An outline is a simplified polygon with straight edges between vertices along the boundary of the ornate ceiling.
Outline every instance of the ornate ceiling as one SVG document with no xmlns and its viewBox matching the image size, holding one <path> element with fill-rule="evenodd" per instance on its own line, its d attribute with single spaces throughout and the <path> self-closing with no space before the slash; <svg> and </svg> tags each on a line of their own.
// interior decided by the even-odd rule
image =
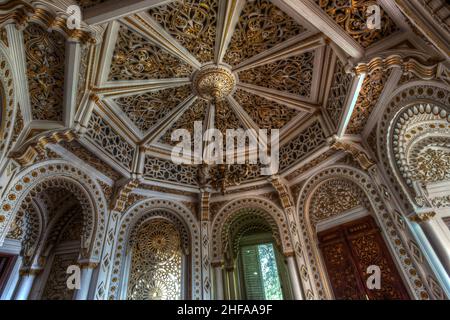
<svg viewBox="0 0 450 320">
<path fill-rule="evenodd" d="M 55 151 L 62 156 L 80 159 L 103 176 L 113 187 L 117 181 L 137 181 L 140 189 L 171 188 L 188 194 L 199 192 L 200 187 L 210 186 L 218 192 L 242 190 L 261 187 L 268 183 L 267 178 L 258 174 L 258 165 L 236 165 L 224 168 L 211 168 L 202 174 L 200 165 L 176 165 L 170 158 L 172 146 L 171 132 L 182 127 L 194 133 L 194 121 L 203 121 L 202 129 L 217 128 L 224 134 L 227 129 L 280 129 L 280 176 L 294 182 L 298 176 L 340 153 L 332 148 L 333 141 L 349 137 L 370 138 L 380 100 L 393 85 L 407 76 L 423 79 L 437 78 L 436 63 L 442 60 L 443 47 L 437 40 L 427 52 L 420 48 L 429 41 L 404 13 L 405 7 L 389 1 L 353 1 L 350 8 L 343 1 L 331 0 L 298 1 L 290 0 L 232 0 L 228 1 L 208 0 L 153 1 L 134 10 L 125 3 L 115 5 L 112 0 L 78 1 L 60 1 L 52 6 L 46 6 L 44 1 L 16 1 L 20 13 L 14 16 L 5 14 L 3 21 L 13 20 L 22 25 L 19 38 L 11 38 L 15 31 L 3 28 L 0 34 L 5 47 L 23 52 L 23 65 L 17 70 L 25 70 L 20 108 L 27 129 L 14 137 L 24 142 L 51 135 L 58 145 Z M 81 30 L 69 30 L 63 25 L 65 8 L 74 2 L 82 7 L 84 19 Z M 365 23 L 367 6 L 374 3 L 381 5 L 381 29 L 368 29 Z M 437 156 L 437 150 L 420 156 L 424 159 Z"/>
</svg>

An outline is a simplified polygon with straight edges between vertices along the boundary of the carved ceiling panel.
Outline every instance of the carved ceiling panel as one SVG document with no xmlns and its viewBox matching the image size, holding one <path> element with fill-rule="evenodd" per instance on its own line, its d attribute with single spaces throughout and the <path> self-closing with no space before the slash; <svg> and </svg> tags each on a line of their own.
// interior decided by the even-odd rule
<svg viewBox="0 0 450 320">
<path fill-rule="evenodd" d="M 189 77 L 192 71 L 192 67 L 158 47 L 134 31 L 122 25 L 119 30 L 118 37 L 112 60 L 111 69 L 108 80 L 142 80 L 168 78 Z"/>
<path fill-rule="evenodd" d="M 324 12 L 332 19 L 348 34 L 363 47 L 366 48 L 379 41 L 400 30 L 399 29 L 385 11 L 381 7 L 381 29 L 369 29 L 366 24 L 367 18 L 367 7 L 375 3 L 376 5 L 376 1 L 358 0 L 347 1 L 339 0 L 314 0 Z"/>
<path fill-rule="evenodd" d="M 181 86 L 179 87 L 166 89 L 158 91 L 123 97 L 114 100 L 115 102 L 142 132 L 146 132 L 154 125 L 162 119 L 173 109 L 188 97 L 191 91 L 190 86 Z"/>
<path fill-rule="evenodd" d="M 305 97 L 309 97 L 310 96 L 313 77 L 314 64 L 314 51 L 310 51 L 297 56 L 291 57 L 254 68 L 245 70 L 238 73 L 241 82 L 247 83 L 281 91 L 286 91 L 293 94 Z"/>
<path fill-rule="evenodd" d="M 272 47 L 306 31 L 305 27 L 299 24 L 269 1 L 265 0 L 257 0 L 253 1 L 247 1 L 240 16 L 223 61 L 234 66 Z"/>
<path fill-rule="evenodd" d="M 191 185 L 196 185 L 197 170 L 196 166 L 176 164 L 170 160 L 159 159 L 147 155 L 145 159 L 144 172 L 144 176 L 148 178 L 163 181 L 167 181 L 175 183 Z"/>
<path fill-rule="evenodd" d="M 204 124 L 207 109 L 208 107 L 208 102 L 203 99 L 196 99 L 191 107 L 177 120 L 173 126 L 166 131 L 164 135 L 160 138 L 159 142 L 164 143 L 170 145 L 175 145 L 178 143 L 171 140 L 171 136 L 172 132 L 178 129 L 185 129 L 189 131 L 193 140 L 194 138 L 194 121 L 202 121 Z"/>
<path fill-rule="evenodd" d="M 382 93 L 386 83 L 391 73 L 391 69 L 384 71 L 380 69 L 366 76 L 364 80 L 352 115 L 346 133 L 351 134 L 356 134 L 361 133 L 365 126 Z"/>
<path fill-rule="evenodd" d="M 128 169 L 131 169 L 131 165 L 134 153 L 134 147 L 131 145 L 108 124 L 100 115 L 93 113 L 89 122 L 88 127 L 87 136 L 100 148 Z"/>
<path fill-rule="evenodd" d="M 64 77 L 65 51 L 65 40 L 64 36 L 54 31 L 49 32 L 39 25 L 35 23 L 30 23 L 24 30 L 23 34 L 25 45 L 26 62 L 28 81 L 28 87 L 33 118 L 37 120 L 45 120 L 62 121 Z"/>
<path fill-rule="evenodd" d="M 337 128 L 343 111 L 345 107 L 345 103 L 348 91 L 349 91 L 352 79 L 351 74 L 345 72 L 344 66 L 340 60 L 336 58 L 336 62 L 333 77 L 332 86 L 331 86 L 328 99 L 326 103 L 326 109 L 329 115 L 331 120 Z"/>
<path fill-rule="evenodd" d="M 152 8 L 149 13 L 155 21 L 156 21 L 175 39 L 190 52 L 202 63 L 208 62 L 214 60 L 214 46 L 216 34 L 216 29 L 218 5 L 218 0 L 195 1 L 189 0 L 181 0 L 172 2 L 160 7 Z"/>
<path fill-rule="evenodd" d="M 321 184 L 312 197 L 310 207 L 310 218 L 313 225 L 317 224 L 318 222 L 340 214 L 359 206 L 364 205 L 364 195 L 358 186 L 351 182 L 352 181 L 337 179 L 331 179 Z"/>
<path fill-rule="evenodd" d="M 227 101 L 218 101 L 215 105 L 215 128 L 221 131 L 222 134 L 225 138 L 227 129 L 234 129 L 245 128 L 241 122 L 231 108 Z"/>
<path fill-rule="evenodd" d="M 326 136 L 324 130 L 320 121 L 316 120 L 310 125 L 302 131 L 294 138 L 286 144 L 280 148 L 280 166 L 281 170 L 285 169 L 294 163 L 299 161 L 305 157 L 309 153 L 315 150 L 321 146 L 326 142 Z"/>
<path fill-rule="evenodd" d="M 261 129 L 280 129 L 290 121 L 294 117 L 300 112 L 287 107 L 250 93 L 240 89 L 237 89 L 234 95 L 235 100 L 237 101 L 252 119 Z"/>
</svg>

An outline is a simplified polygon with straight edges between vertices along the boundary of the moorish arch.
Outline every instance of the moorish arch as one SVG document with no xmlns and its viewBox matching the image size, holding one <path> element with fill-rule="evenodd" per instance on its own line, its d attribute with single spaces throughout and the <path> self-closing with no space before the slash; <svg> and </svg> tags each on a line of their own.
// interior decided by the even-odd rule
<svg viewBox="0 0 450 320">
<path fill-rule="evenodd" d="M 448 170 L 450 166 L 450 92 L 444 84 L 436 82 L 430 82 L 416 81 L 402 86 L 395 90 L 388 101 L 377 127 L 378 155 L 382 161 L 382 165 L 405 207 L 410 209 L 427 206 L 423 191 L 429 183 L 449 181 Z"/>
<path fill-rule="evenodd" d="M 255 220 L 258 222 L 264 221 L 270 228 L 284 253 L 288 254 L 292 252 L 292 245 L 288 228 L 287 221 L 282 210 L 268 200 L 256 197 L 233 200 L 222 208 L 213 219 L 212 224 L 212 261 L 215 262 L 223 261 L 225 258 L 225 248 L 230 247 L 227 241 L 231 240 L 229 236 L 230 232 L 229 228 L 238 217 L 247 211 L 259 219 Z M 264 228 L 264 224 L 260 224 L 261 228 Z"/>
<path fill-rule="evenodd" d="M 445 84 L 437 82 L 427 82 L 417 81 L 399 87 L 391 96 L 389 103 L 385 106 L 383 117 L 378 123 L 377 136 L 379 149 L 378 154 L 391 185 L 396 192 L 396 196 L 402 201 L 406 211 L 406 215 L 414 222 L 419 224 L 426 237 L 425 241 L 432 246 L 437 257 L 434 261 L 437 269 L 442 271 L 441 277 L 449 281 L 450 269 L 450 250 L 448 243 L 450 236 L 450 230 L 444 221 L 450 216 L 450 92 Z"/>
<path fill-rule="evenodd" d="M 140 299 L 149 300 L 153 298 L 147 294 L 169 290 L 173 290 L 173 286 L 157 288 L 150 287 L 159 283 L 163 284 L 161 279 L 140 288 L 141 292 L 136 292 L 130 296 L 128 277 L 133 282 L 133 275 L 130 275 L 135 258 L 132 252 L 134 246 L 140 238 L 146 247 L 144 251 L 155 257 L 142 262 L 142 266 L 150 269 L 155 268 L 166 269 L 165 274 L 173 269 L 170 262 L 164 260 L 168 255 L 166 251 L 174 251 L 173 241 L 179 242 L 180 254 L 183 258 L 181 282 L 179 286 L 182 290 L 177 297 L 183 299 L 201 299 L 202 295 L 201 277 L 200 238 L 200 232 L 198 223 L 192 212 L 183 205 L 173 201 L 158 199 L 146 199 L 138 202 L 121 215 L 118 222 L 117 241 L 114 248 L 114 258 L 113 268 L 109 281 L 109 299 Z M 175 298 L 164 293 L 159 298 Z M 146 232 L 148 237 L 143 237 L 146 229 L 152 231 Z M 158 250 L 159 245 L 164 250 Z"/>
<path fill-rule="evenodd" d="M 214 269 L 214 278 L 216 299 L 255 299 L 259 300 L 286 299 L 293 299 L 292 282 L 299 280 L 290 278 L 286 259 L 293 258 L 292 245 L 286 219 L 282 210 L 268 200 L 257 197 L 233 200 L 226 204 L 215 216 L 212 222 L 211 232 L 212 254 L 212 265 Z"/>
<path fill-rule="evenodd" d="M 317 223 L 339 217 L 341 213 L 346 213 L 346 220 L 352 221 L 351 212 L 354 208 L 364 208 L 373 219 L 380 230 L 399 273 L 410 295 L 417 299 L 424 299 L 437 298 L 433 295 L 442 296 L 442 289 L 433 291 L 429 288 L 436 286 L 436 280 L 424 277 L 422 273 L 420 264 L 411 252 L 412 244 L 405 235 L 404 222 L 396 218 L 393 213 L 388 211 L 383 203 L 382 199 L 369 176 L 360 170 L 347 165 L 334 165 L 323 169 L 307 180 L 302 189 L 297 203 L 299 216 L 300 230 L 304 237 L 303 249 L 308 259 L 310 271 L 316 285 L 317 292 L 322 293 L 320 298 L 329 299 L 333 297 L 331 286 L 327 274 L 322 255 L 319 248 Z"/>
<path fill-rule="evenodd" d="M 1 239 L 4 239 L 12 223 L 18 212 L 31 203 L 34 196 L 48 188 L 61 188 L 73 194 L 77 199 L 81 205 L 83 217 L 85 218 L 84 228 L 85 232 L 83 241 L 84 255 L 87 259 L 98 261 L 100 257 L 104 234 L 106 218 L 105 217 L 107 207 L 106 202 L 100 187 L 96 181 L 91 178 L 84 172 L 66 161 L 56 160 L 52 160 L 42 163 L 38 163 L 31 166 L 15 178 L 10 189 L 5 194 L 0 205 L 3 210 L 4 220 L 0 225 Z"/>
</svg>

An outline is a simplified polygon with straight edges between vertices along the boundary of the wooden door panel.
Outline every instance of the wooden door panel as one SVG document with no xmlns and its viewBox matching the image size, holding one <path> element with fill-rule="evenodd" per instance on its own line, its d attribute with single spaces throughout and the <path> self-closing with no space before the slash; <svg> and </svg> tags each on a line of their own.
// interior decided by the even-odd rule
<svg viewBox="0 0 450 320">
<path fill-rule="evenodd" d="M 371 216 L 347 223 L 335 228 L 321 232 L 318 236 L 323 256 L 334 292 L 337 299 L 355 299 L 356 295 L 360 299 L 410 299 L 399 274 L 381 235 L 382 234 Z M 380 266 L 381 274 L 381 289 L 367 289 L 366 282 L 369 276 L 366 272 L 368 266 L 375 265 Z M 352 269 L 344 272 L 336 266 L 345 266 Z M 346 261 L 335 262 L 338 257 Z M 346 281 L 340 277 L 347 277 Z M 353 284 L 353 288 L 349 287 Z"/>
</svg>

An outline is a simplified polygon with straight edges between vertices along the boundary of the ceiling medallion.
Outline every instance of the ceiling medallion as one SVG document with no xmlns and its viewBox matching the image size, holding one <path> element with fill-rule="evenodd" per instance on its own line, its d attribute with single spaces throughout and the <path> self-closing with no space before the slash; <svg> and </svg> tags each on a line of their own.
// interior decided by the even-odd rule
<svg viewBox="0 0 450 320">
<path fill-rule="evenodd" d="M 207 100 L 222 100 L 233 92 L 235 87 L 236 81 L 235 77 L 230 70 L 224 67 L 214 66 L 208 66 L 201 69 L 195 73 L 193 81 L 193 90 L 201 97 Z"/>
</svg>

